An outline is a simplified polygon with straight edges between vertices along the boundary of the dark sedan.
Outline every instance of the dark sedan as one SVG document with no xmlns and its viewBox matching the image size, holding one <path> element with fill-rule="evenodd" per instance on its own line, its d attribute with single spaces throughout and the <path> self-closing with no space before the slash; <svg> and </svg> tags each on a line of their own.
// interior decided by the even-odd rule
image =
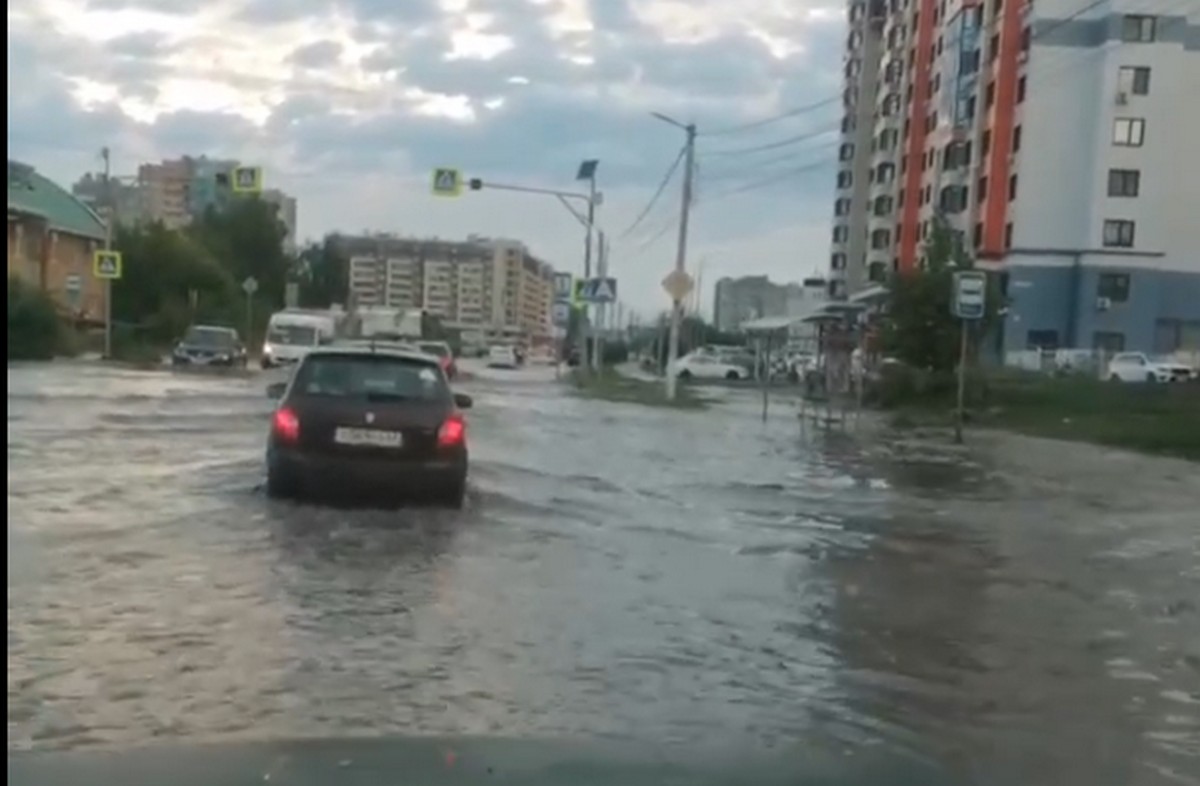
<svg viewBox="0 0 1200 786">
<path fill-rule="evenodd" d="M 289 382 L 269 386 L 268 393 L 281 399 L 273 415 L 267 448 L 267 495 L 291 498 L 347 492 L 397 495 L 406 498 L 429 498 L 456 508 L 463 505 L 468 467 L 466 424 L 462 411 L 472 406 L 469 396 L 452 393 L 438 358 L 424 353 L 369 346 L 335 346 L 311 351 L 303 358 Z"/>
<path fill-rule="evenodd" d="M 176 366 L 216 366 L 244 368 L 247 364 L 247 352 L 236 330 L 227 327 L 203 325 L 191 326 L 172 352 L 172 364 Z"/>
</svg>

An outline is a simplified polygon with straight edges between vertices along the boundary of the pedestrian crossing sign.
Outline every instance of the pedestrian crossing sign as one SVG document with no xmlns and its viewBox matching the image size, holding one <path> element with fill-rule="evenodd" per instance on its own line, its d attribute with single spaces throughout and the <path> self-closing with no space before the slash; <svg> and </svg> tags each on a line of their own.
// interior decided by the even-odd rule
<svg viewBox="0 0 1200 786">
<path fill-rule="evenodd" d="M 592 303 L 608 303 L 616 301 L 617 283 L 615 278 L 607 277 L 598 277 L 586 280 L 582 295 L 585 301 Z"/>
<path fill-rule="evenodd" d="M 263 174 L 262 167 L 240 166 L 233 169 L 231 179 L 231 187 L 233 192 L 243 194 L 261 193 L 263 189 Z"/>
<path fill-rule="evenodd" d="M 94 253 L 93 262 L 93 272 L 95 279 L 116 280 L 122 277 L 122 256 L 119 251 L 103 250 L 98 250 Z"/>
<path fill-rule="evenodd" d="M 463 188 L 463 183 L 461 172 L 455 168 L 442 167 L 434 169 L 432 179 L 432 193 L 437 196 L 456 197 L 461 195 Z"/>
</svg>

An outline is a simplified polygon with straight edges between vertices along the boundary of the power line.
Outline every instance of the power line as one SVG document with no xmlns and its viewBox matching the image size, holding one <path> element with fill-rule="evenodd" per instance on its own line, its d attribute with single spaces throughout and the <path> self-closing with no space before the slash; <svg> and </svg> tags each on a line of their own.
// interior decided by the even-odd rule
<svg viewBox="0 0 1200 786">
<path fill-rule="evenodd" d="M 715 150 L 706 151 L 705 156 L 725 156 L 744 155 L 773 150 L 804 142 L 826 134 L 840 131 L 840 122 L 832 125 L 773 142 L 745 148 L 725 150 Z"/>
<path fill-rule="evenodd" d="M 715 136 L 739 133 L 756 129 L 787 119 L 803 115 L 815 110 L 836 102 L 840 100 L 840 94 L 769 117 L 760 120 L 703 133 L 702 136 Z"/>
<path fill-rule="evenodd" d="M 686 152 L 686 147 L 681 147 L 680 151 L 665 173 L 654 194 L 636 218 L 620 235 L 618 239 L 623 239 L 633 233 L 650 212 L 662 196 L 684 156 Z"/>
</svg>

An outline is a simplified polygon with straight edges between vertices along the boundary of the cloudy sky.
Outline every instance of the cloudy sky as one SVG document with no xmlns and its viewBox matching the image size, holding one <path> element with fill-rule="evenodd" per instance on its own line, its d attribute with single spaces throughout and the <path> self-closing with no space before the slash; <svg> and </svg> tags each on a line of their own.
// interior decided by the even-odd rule
<svg viewBox="0 0 1200 786">
<path fill-rule="evenodd" d="M 116 174 L 133 174 L 139 162 L 200 152 L 264 165 L 267 182 L 299 197 L 301 239 L 331 231 L 379 230 L 457 238 L 473 233 L 519 238 L 559 269 L 582 270 L 581 227 L 553 198 L 485 191 L 445 200 L 430 196 L 429 173 L 434 166 L 453 166 L 490 182 L 570 189 L 579 160 L 597 157 L 605 202 L 599 216 L 612 241 L 612 271 L 620 280 L 622 299 L 644 314 L 666 307 L 658 282 L 673 266 L 681 166 L 663 195 L 630 233 L 681 148 L 683 132 L 650 116 L 655 111 L 699 125 L 697 197 L 689 255 L 692 272 L 704 264 L 704 310 L 711 310 L 711 287 L 719 276 L 764 273 L 778 280 L 798 280 L 826 263 L 844 17 L 842 0 L 10 0 L 8 7 L 8 152 L 65 184 L 97 165 L 97 149 L 110 146 Z"/>
</svg>

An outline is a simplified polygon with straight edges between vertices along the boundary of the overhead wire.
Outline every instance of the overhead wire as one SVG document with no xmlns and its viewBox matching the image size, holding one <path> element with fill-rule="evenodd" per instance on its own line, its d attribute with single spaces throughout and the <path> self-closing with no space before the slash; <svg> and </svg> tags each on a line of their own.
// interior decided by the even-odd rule
<svg viewBox="0 0 1200 786">
<path fill-rule="evenodd" d="M 638 228 L 658 202 L 686 154 L 686 145 L 680 149 L 676 157 L 666 171 L 653 195 L 631 224 L 619 235 L 618 239 L 623 239 L 628 237 Z"/>
</svg>

